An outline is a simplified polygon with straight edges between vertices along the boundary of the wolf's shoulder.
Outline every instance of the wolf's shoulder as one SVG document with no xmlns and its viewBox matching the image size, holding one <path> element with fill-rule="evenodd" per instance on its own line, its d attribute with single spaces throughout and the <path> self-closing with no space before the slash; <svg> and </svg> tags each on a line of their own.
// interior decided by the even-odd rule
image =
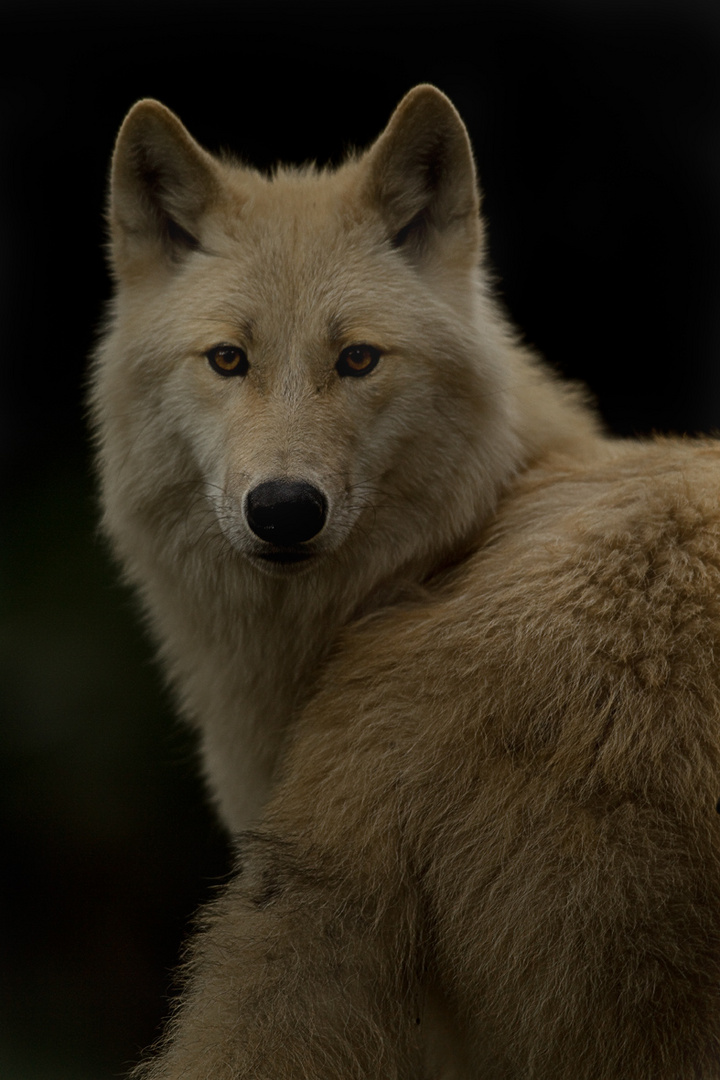
<svg viewBox="0 0 720 1080">
<path fill-rule="evenodd" d="M 594 459 L 576 463 L 566 457 L 538 465 L 519 478 L 476 548 L 418 602 L 381 615 L 351 631 L 357 670 L 381 684 L 395 672 L 412 670 L 414 678 L 453 672 L 461 683 L 476 669 L 495 673 L 525 670 L 560 669 L 577 665 L 629 664 L 666 671 L 673 657 L 697 655 L 700 644 L 720 648 L 720 441 L 663 439 L 609 443 Z"/>
<path fill-rule="evenodd" d="M 669 606 L 677 614 L 685 597 L 691 603 L 701 599 L 714 602 L 720 585 L 720 441 L 662 438 L 645 441 L 612 442 L 591 461 L 554 461 L 527 471 L 500 508 L 478 551 L 468 560 L 464 595 L 476 595 L 484 613 L 496 611 L 498 619 L 513 611 L 518 618 L 575 623 L 583 612 L 611 628 L 625 622 L 632 605 L 645 611 L 648 621 L 657 624 L 666 618 Z"/>
<path fill-rule="evenodd" d="M 650 554 L 664 545 L 690 547 L 702 536 L 717 538 L 720 533 L 720 440 L 673 439 L 664 437 L 645 441 L 615 441 L 606 443 L 591 457 L 577 462 L 566 454 L 540 463 L 526 471 L 503 500 L 472 561 L 478 564 L 503 556 L 512 563 L 512 553 L 529 547 L 539 554 L 591 557 L 595 549 L 601 559 L 609 551 Z"/>
</svg>

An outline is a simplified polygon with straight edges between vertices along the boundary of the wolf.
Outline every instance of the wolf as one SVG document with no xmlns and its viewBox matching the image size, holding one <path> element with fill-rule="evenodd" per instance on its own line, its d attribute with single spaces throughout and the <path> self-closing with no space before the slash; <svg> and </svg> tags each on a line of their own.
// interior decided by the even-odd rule
<svg viewBox="0 0 720 1080">
<path fill-rule="evenodd" d="M 474 1078 L 478 1080 L 709 1080 L 720 1077 L 720 551 L 720 446 L 712 439 L 615 440 L 604 432 L 582 388 L 565 383 L 521 342 L 494 294 L 473 155 L 462 119 L 442 92 L 425 84 L 408 93 L 373 146 L 333 169 L 279 167 L 270 177 L 204 150 L 166 107 L 148 99 L 133 106 L 119 133 L 112 164 L 109 222 L 115 294 L 93 368 L 91 402 L 106 532 L 129 581 L 137 588 L 181 712 L 197 730 L 207 786 L 236 847 L 236 875 L 204 915 L 189 952 L 184 989 L 165 1038 L 136 1074 L 146 1080 Z"/>
</svg>

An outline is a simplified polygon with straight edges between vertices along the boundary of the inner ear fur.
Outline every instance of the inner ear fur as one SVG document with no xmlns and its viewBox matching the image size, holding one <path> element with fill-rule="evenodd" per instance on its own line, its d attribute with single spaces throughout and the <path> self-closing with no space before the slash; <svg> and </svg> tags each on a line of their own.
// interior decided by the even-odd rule
<svg viewBox="0 0 720 1080">
<path fill-rule="evenodd" d="M 112 161 L 110 193 L 110 220 L 114 261 L 121 264 L 135 257 L 160 252 L 173 261 L 199 246 L 198 229 L 200 220 L 219 191 L 217 167 L 212 156 L 199 146 L 172 112 L 157 101 L 147 99 L 138 102 L 129 112 L 119 132 Z"/>
<path fill-rule="evenodd" d="M 479 208 L 480 203 L 472 152 L 467 131 L 458 113 L 447 97 L 434 86 L 421 85 L 410 91 L 399 104 L 385 130 L 368 152 L 366 194 L 379 210 L 387 228 L 388 238 L 395 246 L 419 257 L 438 234 L 459 234 L 475 250 L 480 238 Z"/>
</svg>

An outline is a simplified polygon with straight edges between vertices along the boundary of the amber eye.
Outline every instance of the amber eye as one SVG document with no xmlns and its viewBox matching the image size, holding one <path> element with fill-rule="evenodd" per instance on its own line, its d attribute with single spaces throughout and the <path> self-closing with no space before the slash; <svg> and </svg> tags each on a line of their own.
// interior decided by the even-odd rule
<svg viewBox="0 0 720 1080">
<path fill-rule="evenodd" d="M 241 376 L 247 373 L 249 366 L 248 358 L 244 350 L 236 346 L 226 344 L 222 344 L 212 348 L 205 353 L 211 368 L 217 373 L 223 376 Z"/>
<path fill-rule="evenodd" d="M 374 369 L 378 363 L 381 356 L 381 350 L 368 344 L 350 345 L 342 350 L 336 364 L 336 370 L 340 376 L 347 376 L 358 377 L 366 375 Z"/>
</svg>

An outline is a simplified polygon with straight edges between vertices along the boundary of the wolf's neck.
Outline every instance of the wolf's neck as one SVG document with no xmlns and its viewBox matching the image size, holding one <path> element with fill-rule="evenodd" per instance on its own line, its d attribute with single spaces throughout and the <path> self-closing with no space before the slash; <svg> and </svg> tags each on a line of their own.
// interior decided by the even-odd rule
<svg viewBox="0 0 720 1080">
<path fill-rule="evenodd" d="M 192 575 L 184 575 L 148 596 L 171 677 L 187 717 L 199 732 L 204 771 L 221 818 L 232 832 L 248 825 L 263 807 L 289 722 L 305 702 L 340 629 L 363 608 L 363 590 L 348 581 L 316 580 L 310 575 L 284 581 L 267 578 L 249 566 L 240 566 L 209 588 L 188 587 Z M 369 604 L 371 610 L 387 600 L 384 590 L 376 590 Z"/>
</svg>

